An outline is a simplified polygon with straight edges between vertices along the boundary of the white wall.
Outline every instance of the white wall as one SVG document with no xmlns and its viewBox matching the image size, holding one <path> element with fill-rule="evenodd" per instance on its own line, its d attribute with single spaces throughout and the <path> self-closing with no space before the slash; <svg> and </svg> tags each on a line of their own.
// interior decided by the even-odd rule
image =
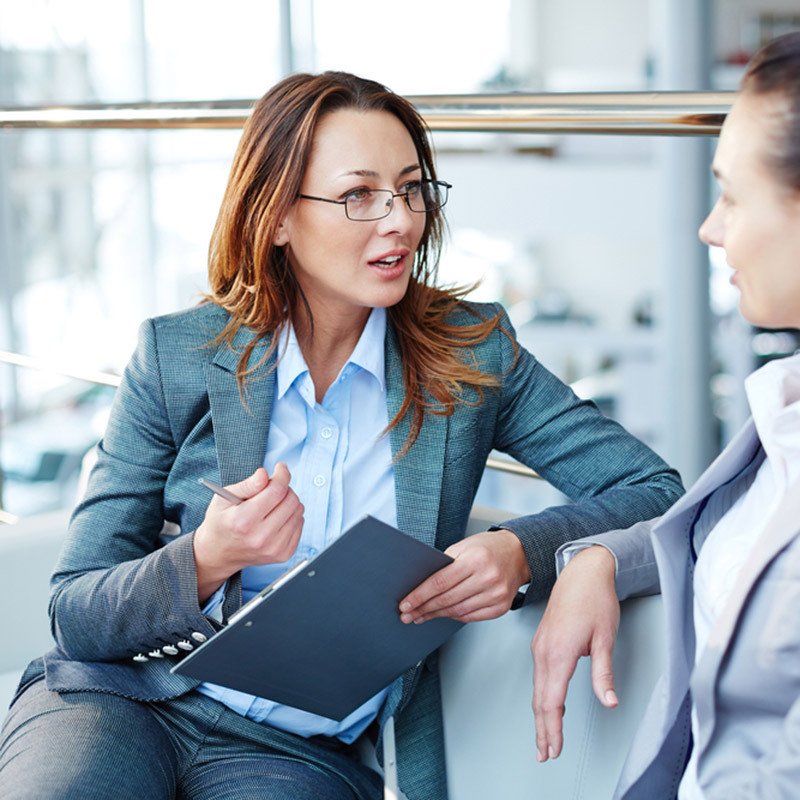
<svg viewBox="0 0 800 800">
<path fill-rule="evenodd" d="M 540 0 L 541 27 L 547 34 L 541 38 L 544 46 L 543 64 L 546 74 L 544 85 L 547 91 L 614 91 L 642 89 L 645 85 L 645 67 L 648 54 L 648 31 L 649 3 L 644 0 L 616 0 L 612 2 L 598 2 L 594 0 Z"/>
<path fill-rule="evenodd" d="M 446 212 L 452 229 L 473 228 L 493 236 L 506 237 L 536 255 L 539 267 L 534 293 L 554 288 L 567 292 L 577 312 L 590 317 L 602 328 L 616 332 L 630 327 L 634 309 L 646 296 L 655 296 L 659 286 L 658 259 L 661 232 L 656 204 L 645 200 L 659 192 L 659 174 L 650 159 L 550 159 L 541 157 L 487 152 L 480 156 L 440 153 L 438 161 L 439 174 L 454 185 Z"/>
</svg>

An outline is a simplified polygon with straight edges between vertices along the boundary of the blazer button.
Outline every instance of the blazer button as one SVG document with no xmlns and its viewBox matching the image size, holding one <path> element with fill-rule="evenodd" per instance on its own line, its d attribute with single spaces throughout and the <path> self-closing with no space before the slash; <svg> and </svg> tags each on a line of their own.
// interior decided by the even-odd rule
<svg viewBox="0 0 800 800">
<path fill-rule="evenodd" d="M 177 655 L 179 651 L 174 645 L 166 645 L 161 648 L 163 652 L 169 655 Z"/>
<path fill-rule="evenodd" d="M 133 657 L 134 662 L 143 663 L 149 661 L 148 657 L 141 653 L 140 653 Z"/>
<path fill-rule="evenodd" d="M 177 647 L 185 651 L 193 650 L 194 646 L 187 640 L 182 640 L 177 643 Z"/>
<path fill-rule="evenodd" d="M 163 653 L 158 649 L 154 649 L 156 650 L 149 651 L 147 655 L 152 658 L 160 659 L 164 658 L 164 657 Z"/>
<path fill-rule="evenodd" d="M 203 643 L 207 640 L 207 636 L 200 632 L 192 632 L 190 637 L 196 641 L 196 642 Z"/>
</svg>

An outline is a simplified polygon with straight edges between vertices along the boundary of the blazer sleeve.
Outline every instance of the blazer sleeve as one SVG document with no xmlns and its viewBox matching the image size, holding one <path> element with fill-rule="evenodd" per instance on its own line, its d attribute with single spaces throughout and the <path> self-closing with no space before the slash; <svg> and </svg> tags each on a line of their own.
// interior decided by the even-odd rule
<svg viewBox="0 0 800 800">
<path fill-rule="evenodd" d="M 539 513 L 504 522 L 497 526 L 514 532 L 520 539 L 529 563 L 531 579 L 525 598 L 526 602 L 546 598 L 556 578 L 554 553 L 564 543 L 583 537 L 626 528 L 636 523 L 662 514 L 680 497 L 684 490 L 678 474 L 649 448 L 614 421 L 602 415 L 592 402 L 581 399 L 523 348 L 513 344 L 513 327 L 505 316 L 500 325 L 512 335 L 503 337 L 503 387 L 494 446 L 534 469 L 546 480 L 569 497 L 573 503 L 546 509 Z"/>
<path fill-rule="evenodd" d="M 177 453 L 165 406 L 154 323 L 147 320 L 140 329 L 139 344 L 129 364 L 115 398 L 105 436 L 98 446 L 98 458 L 84 499 L 75 510 L 51 581 L 50 610 L 51 627 L 58 648 L 68 659 L 103 661 L 125 658 L 187 637 L 192 631 L 211 636 L 217 626 L 200 611 L 197 598 L 196 577 L 191 534 L 180 535 L 164 545 L 160 536 L 164 523 L 164 489 Z"/>
</svg>

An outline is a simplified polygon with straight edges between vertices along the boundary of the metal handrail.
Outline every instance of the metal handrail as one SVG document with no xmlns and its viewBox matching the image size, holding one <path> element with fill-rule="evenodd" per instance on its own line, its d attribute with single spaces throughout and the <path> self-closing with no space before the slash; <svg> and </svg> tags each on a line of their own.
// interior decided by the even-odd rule
<svg viewBox="0 0 800 800">
<path fill-rule="evenodd" d="M 93 371 L 85 371 L 77 368 L 73 369 L 66 368 L 62 365 L 55 362 L 45 360 L 7 351 L 0 351 L 0 362 L 23 367 L 49 372 L 95 384 L 117 387 L 121 381 L 121 377 L 112 373 Z"/>
<path fill-rule="evenodd" d="M 67 369 L 53 362 L 35 358 L 7 351 L 0 351 L 0 362 L 22 367 L 51 372 L 95 384 L 118 387 L 122 378 L 114 373 L 86 371 L 75 369 Z M 498 471 L 539 479 L 539 475 L 529 468 L 517 462 L 512 462 L 490 456 L 486 463 L 487 468 Z M 0 523 L 9 521 L 2 518 L 3 511 L 0 509 Z"/>
<path fill-rule="evenodd" d="M 541 476 L 533 470 L 526 466 L 516 461 L 508 461 L 491 456 L 487 458 L 486 467 L 498 471 L 541 480 Z"/>
<path fill-rule="evenodd" d="M 717 135 L 733 100 L 734 92 L 650 92 L 583 93 L 524 93 L 408 96 L 434 131 L 555 133 L 581 133 L 667 135 Z M 0 107 L 0 129 L 233 129 L 242 127 L 256 100 L 227 100 L 25 107 L 17 106 Z"/>
</svg>

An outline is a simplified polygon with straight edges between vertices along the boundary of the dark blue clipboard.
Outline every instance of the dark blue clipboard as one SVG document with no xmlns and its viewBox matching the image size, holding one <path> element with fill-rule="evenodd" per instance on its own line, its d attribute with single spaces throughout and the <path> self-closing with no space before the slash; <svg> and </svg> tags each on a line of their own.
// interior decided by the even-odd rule
<svg viewBox="0 0 800 800">
<path fill-rule="evenodd" d="M 452 562 L 449 556 L 368 515 L 314 558 L 292 569 L 249 601 L 231 618 L 230 623 L 171 669 L 174 673 L 228 687 L 340 721 L 428 655 L 460 628 L 463 623 L 441 617 L 419 624 L 402 624 L 397 607 L 401 599 L 432 573 Z"/>
</svg>

